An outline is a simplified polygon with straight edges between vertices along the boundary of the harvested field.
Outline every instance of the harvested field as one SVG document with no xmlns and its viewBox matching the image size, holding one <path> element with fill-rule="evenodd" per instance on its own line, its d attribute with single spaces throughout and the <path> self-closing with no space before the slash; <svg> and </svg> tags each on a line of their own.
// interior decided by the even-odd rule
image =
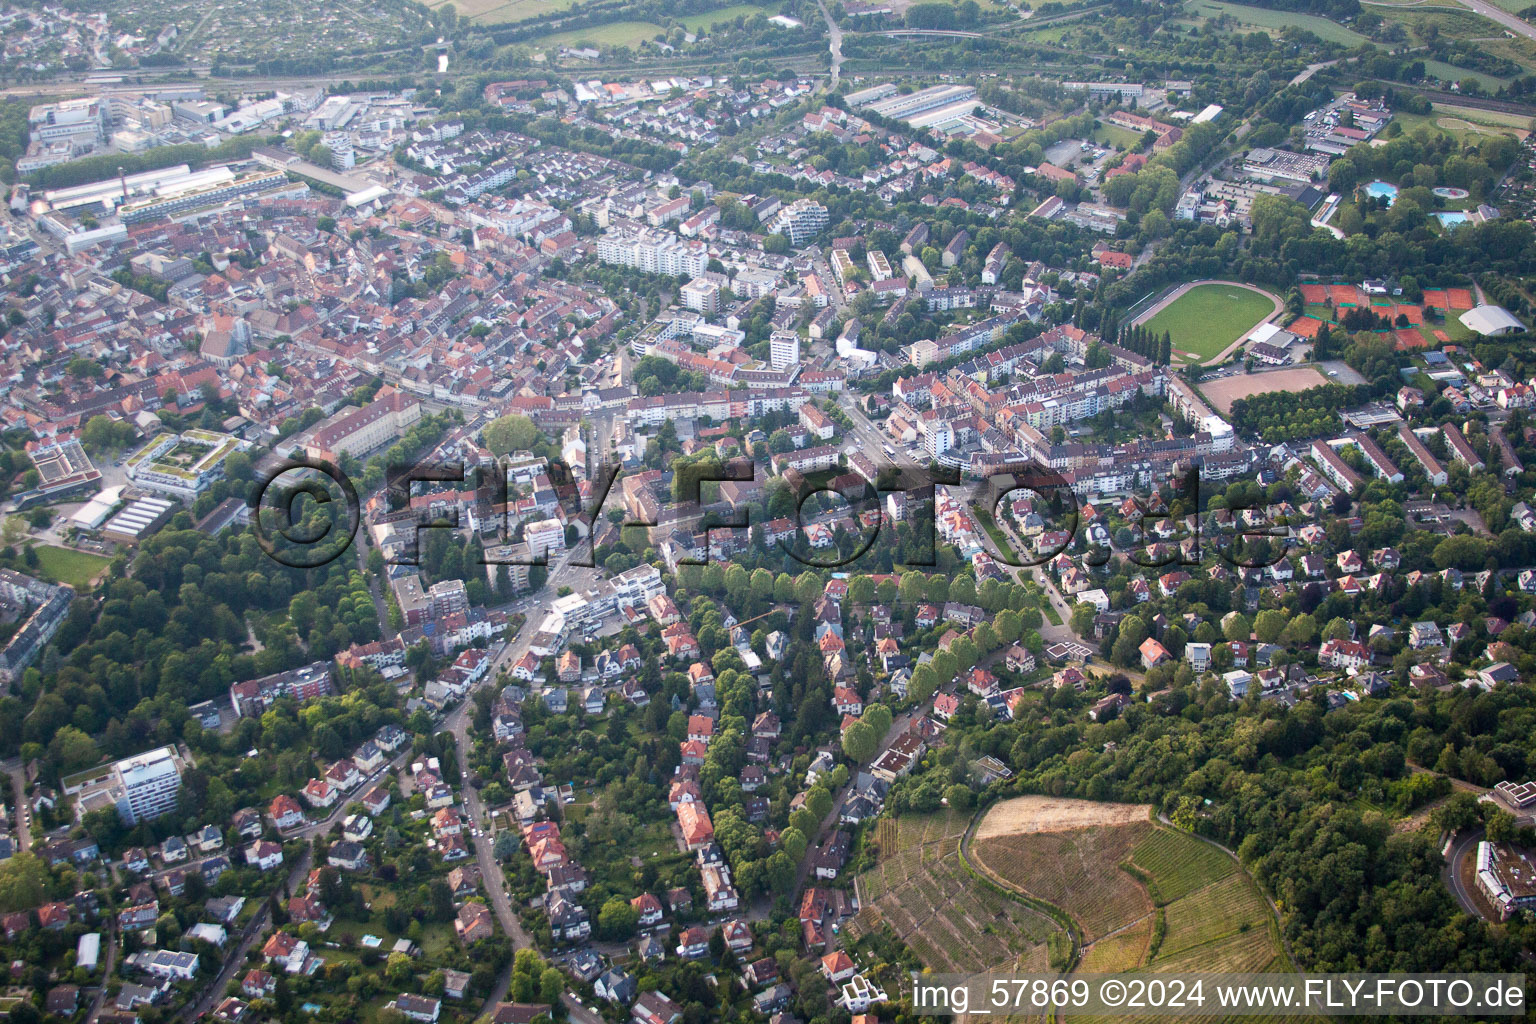
<svg viewBox="0 0 1536 1024">
<path fill-rule="evenodd" d="M 984 840 L 1029 833 L 1066 831 L 1100 825 L 1118 825 L 1149 821 L 1149 805 L 1105 803 L 1035 795 L 1028 795 L 999 802 L 987 813 L 978 826 L 974 838 L 978 843 Z"/>
</svg>

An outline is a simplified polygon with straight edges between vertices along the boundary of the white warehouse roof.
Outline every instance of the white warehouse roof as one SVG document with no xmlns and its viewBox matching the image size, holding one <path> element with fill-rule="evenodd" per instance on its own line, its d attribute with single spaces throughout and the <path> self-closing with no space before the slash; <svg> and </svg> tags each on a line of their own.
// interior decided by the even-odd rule
<svg viewBox="0 0 1536 1024">
<path fill-rule="evenodd" d="M 1459 319 L 1467 328 L 1480 335 L 1492 336 L 1525 331 L 1525 325 L 1500 305 L 1481 305 L 1462 314 Z"/>
</svg>

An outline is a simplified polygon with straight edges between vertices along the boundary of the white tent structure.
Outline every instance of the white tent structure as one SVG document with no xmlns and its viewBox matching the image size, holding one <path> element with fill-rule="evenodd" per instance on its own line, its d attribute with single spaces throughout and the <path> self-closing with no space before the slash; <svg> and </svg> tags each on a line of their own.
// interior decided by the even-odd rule
<svg viewBox="0 0 1536 1024">
<path fill-rule="evenodd" d="M 1501 306 L 1493 305 L 1480 305 L 1462 314 L 1459 318 L 1462 324 L 1475 333 L 1484 336 L 1498 336 L 1521 332 L 1526 329 L 1523 323 Z"/>
</svg>

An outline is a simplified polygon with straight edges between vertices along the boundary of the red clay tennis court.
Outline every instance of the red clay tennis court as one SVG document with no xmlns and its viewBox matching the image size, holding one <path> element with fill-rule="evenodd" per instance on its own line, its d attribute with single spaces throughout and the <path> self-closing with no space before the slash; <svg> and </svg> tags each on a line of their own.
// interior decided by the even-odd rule
<svg viewBox="0 0 1536 1024">
<path fill-rule="evenodd" d="M 1286 329 L 1300 337 L 1308 339 L 1314 339 L 1323 324 L 1321 320 L 1308 316 L 1302 316 L 1288 325 Z"/>
</svg>

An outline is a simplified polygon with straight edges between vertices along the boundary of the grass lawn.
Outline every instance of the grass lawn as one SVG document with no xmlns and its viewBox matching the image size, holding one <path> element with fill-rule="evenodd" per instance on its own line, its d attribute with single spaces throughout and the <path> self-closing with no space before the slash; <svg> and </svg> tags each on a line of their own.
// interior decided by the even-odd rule
<svg viewBox="0 0 1536 1024">
<path fill-rule="evenodd" d="M 633 48 L 663 32 L 662 26 L 650 22 L 636 21 L 621 21 L 604 25 L 540 37 L 536 42 L 540 45 L 548 47 L 570 46 L 575 47 L 585 45 L 623 47 Z"/>
<path fill-rule="evenodd" d="M 750 18 L 759 13 L 768 13 L 767 9 L 754 4 L 743 3 L 712 11 L 688 15 L 679 19 L 680 23 L 692 33 L 700 29 L 707 29 L 719 24 L 732 21 L 739 16 Z"/>
<path fill-rule="evenodd" d="M 1009 540 L 995 522 L 990 510 L 978 507 L 973 509 L 973 514 L 996 546 L 999 552 L 1017 561 L 1018 556 Z"/>
<path fill-rule="evenodd" d="M 108 558 L 86 552 L 46 545 L 35 545 L 34 549 L 39 559 L 37 574 L 51 581 L 70 585 L 78 591 L 90 590 L 92 580 L 110 563 Z"/>
<path fill-rule="evenodd" d="M 1211 359 L 1261 321 L 1273 308 L 1266 296 L 1248 289 L 1218 284 L 1202 284 L 1192 288 L 1149 320 L 1145 325 L 1156 334 L 1170 332 L 1175 353 L 1191 353 L 1201 361 Z"/>
<path fill-rule="evenodd" d="M 1142 141 L 1142 135 L 1120 126 L 1105 123 L 1093 134 L 1093 141 L 1101 145 L 1113 147 L 1122 147 L 1128 151 L 1134 152 L 1140 148 Z"/>
<path fill-rule="evenodd" d="M 424 926 L 421 939 L 418 944 L 422 950 L 423 957 L 434 960 L 440 958 L 455 941 L 453 928 L 450 924 L 443 922 L 434 922 Z"/>
<path fill-rule="evenodd" d="M 1447 104 L 1434 104 L 1431 113 L 1426 115 L 1398 113 L 1394 120 L 1401 122 L 1404 133 L 1410 133 L 1420 128 L 1452 136 L 1459 142 L 1478 142 L 1481 137 L 1493 134 L 1506 134 L 1522 140 L 1529 134 L 1533 122 L 1532 118 L 1501 112 L 1477 109 Z M 1448 209 L 1459 208 L 1467 204 L 1449 200 L 1444 206 Z"/>
<path fill-rule="evenodd" d="M 1201 0 L 1189 9 L 1208 18 L 1227 14 L 1249 28 L 1273 32 L 1292 26 L 1308 30 L 1325 41 L 1337 43 L 1347 47 L 1352 47 L 1371 42 L 1368 38 L 1333 21 L 1319 16 L 1220 2 L 1216 0 Z"/>
<path fill-rule="evenodd" d="M 1437 60 L 1425 60 L 1424 65 L 1427 73 L 1449 82 L 1458 82 L 1470 79 L 1479 82 L 1484 89 L 1490 92 L 1496 91 L 1499 86 L 1506 85 L 1509 79 L 1470 70 Z"/>
<path fill-rule="evenodd" d="M 1528 130 L 1532 127 L 1533 119 L 1524 115 L 1461 106 L 1453 104 L 1433 104 L 1436 114 L 1453 117 L 1484 125 Z"/>
</svg>

